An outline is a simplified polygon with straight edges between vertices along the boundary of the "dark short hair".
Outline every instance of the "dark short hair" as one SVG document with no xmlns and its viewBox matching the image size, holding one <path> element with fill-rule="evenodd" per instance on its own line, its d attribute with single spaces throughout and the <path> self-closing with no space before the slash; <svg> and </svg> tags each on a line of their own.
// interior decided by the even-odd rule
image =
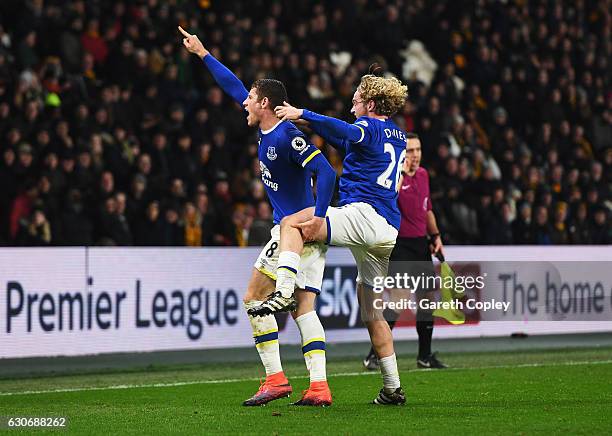
<svg viewBox="0 0 612 436">
<path fill-rule="evenodd" d="M 411 133 L 407 133 L 406 136 L 408 140 L 411 139 L 416 139 L 420 141 L 420 140 L 419 136 L 415 133 L 409 132 Z"/>
<path fill-rule="evenodd" d="M 258 101 L 259 101 L 265 97 L 270 101 L 272 110 L 277 106 L 282 106 L 284 101 L 288 101 L 287 92 L 285 86 L 281 81 L 273 79 L 264 78 L 256 80 L 251 87 L 257 89 Z"/>
</svg>

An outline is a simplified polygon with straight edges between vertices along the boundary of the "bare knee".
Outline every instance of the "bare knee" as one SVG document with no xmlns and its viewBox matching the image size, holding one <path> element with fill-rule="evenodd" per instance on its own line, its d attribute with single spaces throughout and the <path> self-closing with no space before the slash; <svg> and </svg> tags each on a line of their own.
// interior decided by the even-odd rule
<svg viewBox="0 0 612 436">
<path fill-rule="evenodd" d="M 259 296 L 255 293 L 248 290 L 247 291 L 243 297 L 243 303 L 246 304 L 247 304 L 253 301 L 261 301 L 262 299 L 257 297 Z"/>
<path fill-rule="evenodd" d="M 296 311 L 290 313 L 294 319 L 295 319 L 307 313 L 311 312 L 315 310 L 315 306 L 316 294 L 312 292 L 299 289 L 297 289 L 295 293 L 295 297 L 297 301 L 297 307 Z"/>
<path fill-rule="evenodd" d="M 253 269 L 253 271 L 247 287 L 247 290 L 243 297 L 243 302 L 247 303 L 251 301 L 262 301 L 275 289 L 275 283 L 273 280 L 256 269 Z"/>
<path fill-rule="evenodd" d="M 250 280 L 245 293 L 243 297 L 243 303 L 247 303 L 254 300 L 257 300 L 256 296 L 257 294 L 255 285 L 252 280 Z"/>
</svg>

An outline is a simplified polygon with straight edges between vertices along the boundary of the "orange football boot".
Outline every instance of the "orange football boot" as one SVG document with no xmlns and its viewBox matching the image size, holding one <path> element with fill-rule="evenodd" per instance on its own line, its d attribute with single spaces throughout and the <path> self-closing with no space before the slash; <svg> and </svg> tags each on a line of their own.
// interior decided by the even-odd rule
<svg viewBox="0 0 612 436">
<path fill-rule="evenodd" d="M 265 382 L 261 383 L 260 387 L 256 394 L 243 402 L 243 406 L 259 406 L 267 404 L 269 402 L 277 399 L 289 397 L 292 392 L 292 388 L 289 383 L 283 372 L 281 372 L 267 376 Z"/>
<path fill-rule="evenodd" d="M 332 405 L 332 399 L 331 392 L 328 385 L 327 381 L 319 381 L 317 382 L 311 382 L 309 389 L 303 392 L 302 399 L 297 402 L 293 403 L 293 405 L 302 406 L 320 406 L 324 407 Z"/>
</svg>

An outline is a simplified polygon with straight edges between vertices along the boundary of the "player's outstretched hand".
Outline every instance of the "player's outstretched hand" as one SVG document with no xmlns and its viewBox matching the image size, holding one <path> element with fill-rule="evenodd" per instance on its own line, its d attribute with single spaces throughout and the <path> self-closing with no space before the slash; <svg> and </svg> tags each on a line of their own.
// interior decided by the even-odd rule
<svg viewBox="0 0 612 436">
<path fill-rule="evenodd" d="M 292 106 L 288 102 L 283 102 L 283 106 L 277 106 L 275 109 L 276 116 L 282 120 L 295 120 L 300 119 L 303 113 L 303 109 L 299 109 Z"/>
<path fill-rule="evenodd" d="M 324 224 L 325 220 L 324 218 L 315 216 L 307 221 L 302 223 L 296 224 L 292 227 L 298 228 L 301 232 L 304 242 L 310 242 L 316 240 L 320 230 Z"/>
<path fill-rule="evenodd" d="M 196 35 L 192 35 L 187 32 L 180 26 L 178 26 L 178 29 L 183 36 L 184 36 L 183 40 L 183 44 L 188 51 L 197 55 L 201 58 L 209 54 L 208 50 L 204 47 L 202 43 Z"/>
</svg>

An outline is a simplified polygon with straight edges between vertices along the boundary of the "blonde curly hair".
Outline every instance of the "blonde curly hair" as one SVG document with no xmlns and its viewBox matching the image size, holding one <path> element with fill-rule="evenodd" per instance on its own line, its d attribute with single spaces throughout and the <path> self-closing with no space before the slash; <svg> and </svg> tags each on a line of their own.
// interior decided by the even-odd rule
<svg viewBox="0 0 612 436">
<path fill-rule="evenodd" d="M 363 76 L 359 85 L 358 90 L 362 99 L 366 102 L 372 100 L 375 104 L 375 113 L 379 115 L 392 116 L 401 109 L 404 105 L 408 95 L 408 89 L 406 85 L 403 85 L 401 81 L 394 77 L 385 78 L 369 74 Z"/>
</svg>

